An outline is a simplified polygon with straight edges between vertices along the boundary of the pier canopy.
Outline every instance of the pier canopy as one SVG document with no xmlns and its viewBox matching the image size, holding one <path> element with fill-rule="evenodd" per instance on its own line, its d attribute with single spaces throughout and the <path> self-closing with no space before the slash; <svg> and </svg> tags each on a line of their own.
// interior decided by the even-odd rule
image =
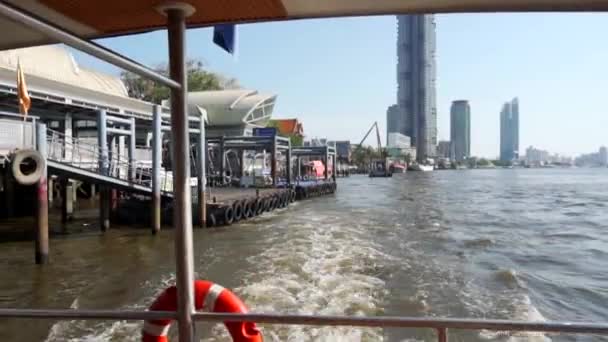
<svg viewBox="0 0 608 342">
<path fill-rule="evenodd" d="M 51 45 L 0 51 L 0 110 L 17 111 L 16 69 L 19 62 L 24 71 L 32 103 L 31 114 L 40 116 L 44 118 L 62 118 L 67 112 L 82 118 L 94 119 L 96 109 L 105 109 L 112 114 L 129 117 L 133 116 L 139 119 L 151 120 L 153 104 L 129 97 L 127 90 L 119 77 L 85 68 L 78 65 L 70 51 L 62 45 Z"/>
<path fill-rule="evenodd" d="M 253 90 L 238 89 L 236 90 L 224 90 L 212 91 L 190 92 L 188 95 L 188 105 L 189 115 L 195 116 L 204 109 L 207 115 L 207 124 L 208 136 L 232 136 L 251 135 L 253 127 L 264 127 L 271 118 L 277 96 L 273 94 L 266 94 Z"/>
</svg>

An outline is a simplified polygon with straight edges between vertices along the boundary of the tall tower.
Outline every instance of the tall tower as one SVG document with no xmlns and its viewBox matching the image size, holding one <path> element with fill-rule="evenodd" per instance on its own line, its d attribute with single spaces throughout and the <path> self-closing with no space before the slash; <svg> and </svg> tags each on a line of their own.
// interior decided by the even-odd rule
<svg viewBox="0 0 608 342">
<path fill-rule="evenodd" d="M 500 161 L 512 161 L 519 158 L 519 103 L 517 98 L 514 98 L 513 100 L 504 104 L 500 114 Z"/>
<path fill-rule="evenodd" d="M 410 136 L 412 142 L 416 147 L 418 161 L 423 160 L 428 157 L 434 157 L 436 152 L 437 138 L 436 82 L 436 62 L 435 21 L 433 15 L 403 15 L 397 17 L 398 25 L 397 54 L 398 54 L 397 77 L 398 84 L 397 103 L 404 121 L 404 134 Z"/>
<path fill-rule="evenodd" d="M 450 112 L 451 119 L 450 130 L 450 139 L 454 152 L 454 157 L 456 161 L 462 161 L 469 157 L 470 157 L 470 129 L 471 125 L 470 116 L 470 104 L 465 100 L 453 101 Z"/>
</svg>

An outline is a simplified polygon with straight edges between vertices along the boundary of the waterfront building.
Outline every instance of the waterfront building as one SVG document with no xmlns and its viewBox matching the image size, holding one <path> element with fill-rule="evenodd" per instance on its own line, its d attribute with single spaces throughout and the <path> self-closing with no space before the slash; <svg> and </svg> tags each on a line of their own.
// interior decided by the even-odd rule
<svg viewBox="0 0 608 342">
<path fill-rule="evenodd" d="M 437 147 L 437 152 L 436 156 L 439 158 L 447 158 L 451 159 L 450 147 L 451 143 L 450 141 L 439 141 Z"/>
<path fill-rule="evenodd" d="M 500 114 L 500 161 L 513 161 L 519 159 L 519 103 L 517 98 L 514 98 L 513 100 L 504 104 Z"/>
<path fill-rule="evenodd" d="M 470 141 L 471 143 L 470 130 L 471 123 L 470 116 L 470 106 L 467 100 L 458 100 L 453 102 L 450 110 L 451 116 L 450 135 L 450 139 L 454 153 L 454 161 L 463 161 L 470 157 Z"/>
</svg>

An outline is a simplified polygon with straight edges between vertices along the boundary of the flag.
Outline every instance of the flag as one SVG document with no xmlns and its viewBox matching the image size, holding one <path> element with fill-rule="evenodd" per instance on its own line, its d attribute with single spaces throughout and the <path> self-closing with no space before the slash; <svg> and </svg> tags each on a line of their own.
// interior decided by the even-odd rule
<svg viewBox="0 0 608 342">
<path fill-rule="evenodd" d="M 31 100 L 28 93 L 24 74 L 20 62 L 18 62 L 17 71 L 17 87 L 20 113 L 24 115 L 24 121 L 27 116 L 29 110 L 31 106 Z"/>
<path fill-rule="evenodd" d="M 236 43 L 237 37 L 236 26 L 231 24 L 222 24 L 214 27 L 213 42 L 227 52 L 234 55 L 236 51 Z"/>
</svg>

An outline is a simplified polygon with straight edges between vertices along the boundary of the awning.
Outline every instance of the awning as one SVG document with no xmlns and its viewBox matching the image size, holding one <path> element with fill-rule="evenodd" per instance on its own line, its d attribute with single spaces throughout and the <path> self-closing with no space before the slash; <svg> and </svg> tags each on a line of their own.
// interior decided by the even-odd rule
<svg viewBox="0 0 608 342">
<path fill-rule="evenodd" d="M 195 11 L 187 20 L 188 27 L 200 27 L 229 22 L 236 23 L 344 16 L 354 16 L 411 13 L 489 12 L 518 11 L 608 11 L 608 0 L 364 0 L 184 0 L 180 2 L 189 3 Z M 48 22 L 86 38 L 97 38 L 129 34 L 166 28 L 166 18 L 157 11 L 157 7 L 168 2 L 161 0 L 113 0 L 99 1 L 87 0 L 77 1 L 55 0 L 5 0 L 5 2 L 27 11 Z M 0 49 L 9 49 L 51 43 L 44 35 L 2 17 L 0 21 L 0 30 L 11 34 L 0 35 Z"/>
</svg>

